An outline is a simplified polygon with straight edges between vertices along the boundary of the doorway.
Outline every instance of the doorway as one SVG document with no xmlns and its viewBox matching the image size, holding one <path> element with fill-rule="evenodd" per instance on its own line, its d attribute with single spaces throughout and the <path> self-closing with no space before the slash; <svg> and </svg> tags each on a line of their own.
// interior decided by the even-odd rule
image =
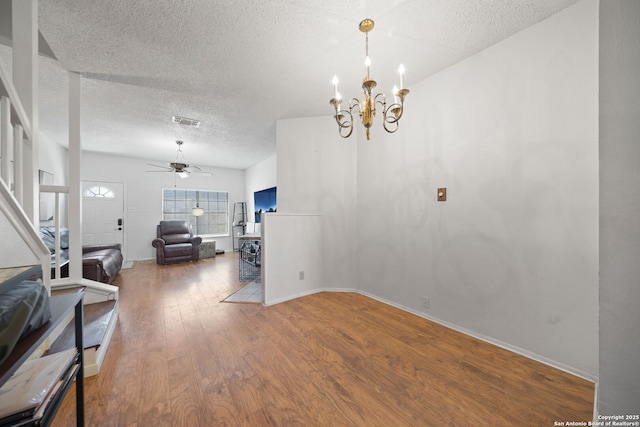
<svg viewBox="0 0 640 427">
<path fill-rule="evenodd" d="M 82 188 L 82 245 L 121 243 L 123 255 L 125 255 L 124 236 L 124 182 L 83 181 Z"/>
</svg>

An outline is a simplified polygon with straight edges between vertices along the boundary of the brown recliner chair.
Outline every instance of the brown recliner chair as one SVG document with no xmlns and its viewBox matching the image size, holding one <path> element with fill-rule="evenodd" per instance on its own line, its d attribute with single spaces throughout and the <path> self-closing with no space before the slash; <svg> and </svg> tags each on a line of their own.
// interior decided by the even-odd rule
<svg viewBox="0 0 640 427">
<path fill-rule="evenodd" d="M 152 241 L 152 246 L 156 248 L 156 260 L 158 264 L 168 264 L 186 261 L 196 261 L 199 259 L 200 245 L 203 239 L 197 236 L 193 236 L 190 225 L 187 221 L 170 220 L 160 222 L 157 227 L 157 238 Z"/>
</svg>

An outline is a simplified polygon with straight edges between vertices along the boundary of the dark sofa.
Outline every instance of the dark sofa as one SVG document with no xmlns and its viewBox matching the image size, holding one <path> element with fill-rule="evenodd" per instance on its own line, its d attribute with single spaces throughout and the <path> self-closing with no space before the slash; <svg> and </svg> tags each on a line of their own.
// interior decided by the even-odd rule
<svg viewBox="0 0 640 427">
<path fill-rule="evenodd" d="M 83 245 L 83 253 L 82 257 L 83 269 L 83 278 L 105 283 L 111 284 L 122 268 L 123 258 L 120 244 L 100 244 L 98 245 Z M 52 274 L 52 278 L 54 277 L 55 253 L 55 227 L 48 226 L 40 227 L 40 237 L 48 248 L 51 254 Z M 61 249 L 60 258 L 62 266 L 61 271 L 61 277 L 68 277 L 68 229 L 65 227 L 60 227 L 60 243 Z"/>
</svg>

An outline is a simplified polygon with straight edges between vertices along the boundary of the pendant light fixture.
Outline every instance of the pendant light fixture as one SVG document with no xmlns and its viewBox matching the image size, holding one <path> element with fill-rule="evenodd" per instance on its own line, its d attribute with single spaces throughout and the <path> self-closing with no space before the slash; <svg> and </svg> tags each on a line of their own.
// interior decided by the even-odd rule
<svg viewBox="0 0 640 427">
<path fill-rule="evenodd" d="M 372 96 L 372 91 L 378 83 L 371 78 L 371 61 L 368 50 L 368 33 L 373 29 L 375 24 L 372 19 L 365 19 L 359 23 L 359 30 L 365 33 L 365 69 L 366 73 L 362 85 L 364 93 L 364 98 L 362 102 L 356 98 L 352 98 L 343 108 L 341 95 L 338 91 L 338 79 L 335 75 L 332 82 L 334 87 L 334 96 L 329 103 L 334 107 L 335 113 L 334 117 L 337 123 L 340 136 L 347 139 L 353 132 L 353 118 L 354 110 L 358 111 L 362 123 L 366 131 L 366 138 L 370 141 L 370 131 L 376 111 L 376 105 L 381 105 L 383 117 L 383 128 L 389 133 L 395 133 L 399 126 L 399 121 L 403 114 L 404 100 L 410 91 L 404 87 L 403 77 L 405 69 L 401 63 L 398 70 L 400 77 L 400 83 L 399 90 L 395 85 L 393 90 L 394 102 L 387 106 L 386 96 L 381 93 Z"/>
</svg>

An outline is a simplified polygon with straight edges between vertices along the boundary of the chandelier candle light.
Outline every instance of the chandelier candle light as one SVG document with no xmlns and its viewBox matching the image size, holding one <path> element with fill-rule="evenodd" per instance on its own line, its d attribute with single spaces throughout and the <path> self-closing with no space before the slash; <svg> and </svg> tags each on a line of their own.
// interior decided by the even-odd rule
<svg viewBox="0 0 640 427">
<path fill-rule="evenodd" d="M 347 138 L 353 133 L 353 111 L 357 108 L 361 120 L 366 130 L 366 138 L 370 141 L 370 131 L 376 111 L 376 103 L 382 107 L 383 115 L 383 128 L 389 133 L 395 133 L 399 126 L 399 121 L 403 114 L 403 106 L 405 97 L 410 91 L 404 87 L 403 77 L 405 69 L 401 63 L 398 70 L 400 77 L 400 88 L 393 86 L 394 102 L 387 107 L 385 94 L 379 93 L 372 97 L 372 91 L 377 85 L 376 81 L 371 78 L 371 61 L 368 51 L 368 34 L 374 27 L 374 20 L 365 18 L 359 25 L 360 31 L 365 33 L 365 63 L 366 75 L 363 81 L 362 86 L 364 93 L 364 98 L 362 102 L 356 98 L 352 98 L 348 104 L 348 108 L 342 108 L 342 99 L 338 89 L 338 79 L 335 75 L 332 81 L 334 88 L 334 97 L 329 101 L 335 110 L 335 118 L 339 128 L 340 137 Z"/>
</svg>

